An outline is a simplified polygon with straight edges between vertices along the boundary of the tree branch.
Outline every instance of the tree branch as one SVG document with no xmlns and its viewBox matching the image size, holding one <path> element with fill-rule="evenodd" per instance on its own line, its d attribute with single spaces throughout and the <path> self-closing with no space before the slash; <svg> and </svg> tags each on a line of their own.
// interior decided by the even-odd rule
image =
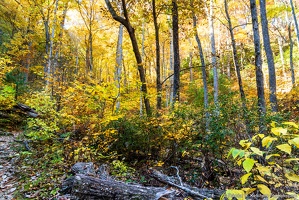
<svg viewBox="0 0 299 200">
<path fill-rule="evenodd" d="M 124 25 L 127 29 L 129 28 L 129 24 L 127 20 L 124 18 L 118 15 L 117 14 L 110 2 L 109 0 L 105 0 L 108 10 L 112 16 L 113 18 L 114 19 Z M 124 5 L 123 7 L 125 7 Z"/>
</svg>

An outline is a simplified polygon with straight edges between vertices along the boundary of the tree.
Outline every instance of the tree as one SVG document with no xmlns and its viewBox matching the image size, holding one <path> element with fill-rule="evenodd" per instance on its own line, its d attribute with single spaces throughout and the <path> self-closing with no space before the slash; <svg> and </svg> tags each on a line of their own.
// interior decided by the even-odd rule
<svg viewBox="0 0 299 200">
<path fill-rule="evenodd" d="M 227 0 L 224 0 L 224 4 L 226 17 L 228 24 L 228 29 L 230 34 L 233 57 L 233 60 L 237 76 L 238 83 L 239 87 L 239 91 L 241 99 L 243 110 L 243 114 L 245 119 L 247 132 L 248 133 L 250 132 L 249 128 L 249 124 L 248 119 L 246 115 L 248 110 L 246 104 L 246 98 L 245 93 L 243 87 L 242 79 L 241 74 L 239 59 L 238 59 L 236 43 L 234 35 L 234 29 L 232 26 L 232 24 L 230 16 L 228 10 L 228 5 Z"/>
<path fill-rule="evenodd" d="M 291 72 L 292 84 L 294 88 L 295 82 L 295 75 L 294 71 L 293 58 L 293 43 L 291 29 L 291 23 L 289 23 L 288 28 L 289 39 L 290 41 L 289 40 L 290 45 L 289 43 L 290 49 L 290 55 L 289 53 L 290 58 L 289 63 L 290 61 L 290 68 Z"/>
<path fill-rule="evenodd" d="M 172 23 L 173 39 L 173 43 L 174 63 L 174 69 L 173 88 L 173 101 L 180 100 L 180 90 L 179 92 L 180 86 L 180 60 L 179 41 L 179 35 L 178 16 L 178 9 L 177 0 L 172 0 Z"/>
<path fill-rule="evenodd" d="M 192 16 L 193 24 L 194 34 L 197 44 L 199 52 L 201 63 L 201 69 L 203 85 L 204 93 L 204 107 L 206 111 L 206 129 L 208 129 L 209 125 L 208 121 L 209 114 L 207 110 L 208 108 L 208 88 L 207 79 L 206 66 L 204 58 L 204 56 L 200 39 L 198 35 L 197 28 L 197 20 L 194 9 L 193 0 L 191 0 L 190 5 L 192 9 Z"/>
<path fill-rule="evenodd" d="M 267 59 L 269 76 L 270 98 L 270 102 L 273 113 L 278 111 L 277 99 L 276 92 L 276 75 L 274 61 L 272 50 L 270 43 L 270 40 L 268 28 L 268 23 L 266 9 L 266 1 L 264 0 L 260 0 L 260 14 L 262 27 L 262 31 L 264 46 L 264 51 L 265 49 Z"/>
<path fill-rule="evenodd" d="M 213 69 L 213 74 L 214 98 L 214 102 L 216 110 L 217 113 L 219 108 L 219 104 L 218 99 L 219 94 L 218 78 L 217 59 L 215 42 L 214 25 L 214 13 L 213 15 L 214 5 L 213 7 L 214 0 L 210 0 L 210 4 L 208 8 L 208 5 L 207 0 L 205 0 L 206 12 L 208 18 L 209 30 L 210 41 L 211 49 L 211 62 Z"/>
<path fill-rule="evenodd" d="M 294 6 L 293 1 L 294 0 L 290 0 L 291 10 L 292 10 L 292 14 L 294 21 L 295 28 L 296 30 L 297 40 L 299 43 L 299 31 L 297 19 Z"/>
<path fill-rule="evenodd" d="M 258 110 L 260 121 L 259 132 L 264 132 L 265 130 L 264 117 L 266 113 L 266 106 L 264 92 L 264 81 L 262 69 L 262 64 L 261 51 L 260 42 L 259 27 L 257 13 L 256 1 L 254 0 L 250 0 L 250 6 L 252 23 L 253 33 L 254 42 L 255 56 L 255 66 L 256 82 L 258 101 Z"/>
<path fill-rule="evenodd" d="M 156 106 L 158 110 L 162 108 L 162 92 L 161 77 L 161 73 L 160 56 L 160 48 L 159 31 L 159 26 L 157 21 L 156 4 L 156 0 L 152 0 L 153 17 L 155 32 L 156 53 L 156 81 L 157 99 L 157 104 Z"/>
<path fill-rule="evenodd" d="M 138 46 L 137 40 L 135 35 L 135 31 L 130 22 L 126 6 L 126 4 L 125 0 L 122 0 L 122 8 L 124 15 L 124 17 L 119 16 L 114 9 L 109 0 L 105 0 L 107 6 L 109 11 L 113 18 L 115 20 L 119 22 L 125 26 L 129 34 L 131 41 L 135 57 L 135 58 L 137 62 L 138 69 L 141 83 L 142 83 L 141 90 L 143 94 L 143 96 L 146 112 L 149 117 L 151 115 L 151 111 L 149 99 L 147 93 L 146 79 L 141 56 Z"/>
</svg>

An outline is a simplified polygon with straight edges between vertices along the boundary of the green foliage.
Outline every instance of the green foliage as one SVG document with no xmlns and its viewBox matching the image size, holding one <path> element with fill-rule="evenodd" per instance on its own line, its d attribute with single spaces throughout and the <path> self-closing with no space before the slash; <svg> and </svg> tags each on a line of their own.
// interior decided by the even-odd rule
<svg viewBox="0 0 299 200">
<path fill-rule="evenodd" d="M 118 178 L 130 178 L 130 176 L 136 171 L 133 168 L 129 167 L 123 162 L 118 160 L 113 160 L 111 164 L 112 164 L 111 173 L 114 176 Z"/>
<path fill-rule="evenodd" d="M 8 84 L 12 84 L 14 87 L 16 92 L 15 93 L 15 98 L 17 101 L 17 97 L 26 91 L 27 87 L 26 88 L 25 77 L 25 73 L 21 71 L 21 69 L 20 67 L 16 67 L 11 71 L 6 73 L 4 78 L 4 82 Z"/>
<path fill-rule="evenodd" d="M 26 102 L 27 105 L 35 109 L 39 114 L 39 118 L 28 118 L 27 121 L 27 126 L 25 131 L 25 135 L 35 140 L 46 140 L 54 137 L 56 132 L 59 130 L 58 124 L 59 118 L 58 119 L 58 114 L 55 109 L 55 102 L 51 97 L 50 95 L 45 92 L 40 92 L 42 93 L 35 93 L 31 95 L 31 99 L 28 99 Z"/>
<path fill-rule="evenodd" d="M 4 107 L 4 109 L 8 109 L 13 108 L 11 107 L 15 105 L 15 91 L 13 87 L 6 85 L 2 88 L 0 88 L 0 106 L 3 110 Z"/>
<path fill-rule="evenodd" d="M 247 140 L 240 140 L 241 149 L 232 148 L 227 156 L 232 156 L 235 163 L 243 168 L 246 172 L 240 179 L 243 186 L 248 186 L 237 191 L 235 194 L 242 192 L 246 195 L 256 190 L 270 198 L 275 193 L 280 194 L 284 194 L 288 191 L 293 191 L 299 181 L 298 168 L 299 170 L 299 159 L 297 158 L 299 145 L 298 125 L 292 122 L 288 122 L 282 123 L 279 127 L 275 122 L 271 122 L 271 132 L 267 134 L 257 134 Z M 228 190 L 227 194 L 229 194 L 233 191 Z"/>
</svg>

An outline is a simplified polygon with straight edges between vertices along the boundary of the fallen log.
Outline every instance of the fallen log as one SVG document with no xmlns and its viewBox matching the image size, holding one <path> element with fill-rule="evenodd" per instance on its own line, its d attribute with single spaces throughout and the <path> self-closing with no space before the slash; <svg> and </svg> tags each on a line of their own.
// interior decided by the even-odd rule
<svg viewBox="0 0 299 200">
<path fill-rule="evenodd" d="M 172 177 L 166 175 L 156 170 L 152 169 L 149 170 L 149 175 L 160 182 L 167 184 L 171 186 L 179 189 L 182 190 L 188 194 L 196 199 L 219 199 L 220 197 L 224 192 L 225 191 L 214 189 L 207 189 L 203 188 L 201 189 L 193 187 L 189 185 L 176 180 Z"/>
<path fill-rule="evenodd" d="M 174 190 L 169 190 L 163 187 L 146 187 L 141 185 L 135 184 L 129 184 L 115 180 L 106 176 L 102 176 L 101 174 L 95 173 L 92 163 L 77 163 L 72 167 L 72 171 L 75 175 L 65 180 L 62 185 L 60 192 L 62 194 L 70 196 L 74 199 L 87 200 L 99 199 L 108 200 L 114 199 L 115 200 L 134 200 L 138 199 L 143 200 L 157 200 L 163 197 L 171 198 L 175 192 Z"/>
<path fill-rule="evenodd" d="M 35 118 L 38 117 L 38 114 L 35 109 L 32 108 L 24 104 L 19 103 L 13 107 L 15 108 L 13 109 L 19 110 L 28 116 L 31 117 Z"/>
</svg>

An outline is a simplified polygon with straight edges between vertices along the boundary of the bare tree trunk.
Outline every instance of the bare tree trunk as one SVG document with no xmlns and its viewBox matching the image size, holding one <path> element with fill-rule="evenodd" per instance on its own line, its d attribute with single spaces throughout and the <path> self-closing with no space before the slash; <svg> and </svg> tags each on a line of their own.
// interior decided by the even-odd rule
<svg viewBox="0 0 299 200">
<path fill-rule="evenodd" d="M 119 101 L 120 94 L 120 90 L 121 76 L 122 66 L 123 54 L 122 50 L 123 36 L 123 26 L 121 23 L 119 27 L 119 32 L 117 45 L 116 56 L 116 60 L 115 75 L 115 79 L 114 77 L 118 91 L 116 105 L 116 113 L 120 108 L 120 99 Z"/>
<path fill-rule="evenodd" d="M 291 72 L 292 84 L 294 87 L 295 83 L 295 75 L 294 71 L 293 58 L 293 43 L 291 31 L 291 23 L 289 23 L 288 27 L 288 31 L 290 43 L 290 68 Z"/>
<path fill-rule="evenodd" d="M 297 19 L 294 6 L 293 1 L 294 0 L 290 0 L 290 3 L 293 17 L 294 21 L 295 28 L 296 32 L 297 40 L 299 43 L 299 31 Z"/>
<path fill-rule="evenodd" d="M 240 70 L 240 66 L 237 53 L 236 43 L 235 41 L 233 29 L 230 16 L 228 12 L 228 7 L 227 0 L 224 0 L 225 11 L 228 23 L 228 27 L 231 39 L 232 50 L 233 54 L 233 59 L 237 76 L 239 88 L 239 91 L 242 104 L 243 111 L 243 115 L 245 120 L 246 128 L 247 133 L 250 133 L 250 123 L 248 120 L 247 114 L 248 110 L 246 104 L 246 98 L 245 93 L 243 87 L 242 79 Z"/>
<path fill-rule="evenodd" d="M 215 42 L 214 27 L 214 22 L 213 9 L 214 11 L 213 2 L 215 0 L 210 0 L 210 5 L 208 9 L 208 7 L 207 0 L 205 0 L 206 8 L 206 12 L 208 17 L 209 27 L 209 31 L 211 47 L 211 63 L 213 68 L 213 72 L 214 96 L 214 102 L 216 110 L 217 115 L 218 114 L 219 108 L 218 95 L 219 97 L 218 75 L 217 63 L 216 50 Z"/>
<path fill-rule="evenodd" d="M 255 53 L 255 62 L 256 82 L 257 89 L 258 103 L 258 111 L 260 120 L 259 131 L 261 133 L 265 132 L 265 126 L 264 117 L 266 113 L 266 106 L 264 92 L 264 81 L 262 69 L 262 60 L 261 53 L 259 29 L 257 13 L 256 0 L 250 0 L 250 5 L 252 22 L 253 32 L 254 41 Z"/>
<path fill-rule="evenodd" d="M 174 60 L 174 72 L 173 91 L 173 101 L 180 100 L 180 90 L 179 92 L 180 86 L 180 62 L 179 43 L 179 36 L 178 17 L 178 9 L 177 0 L 172 0 L 172 19 L 173 37 L 173 42 Z"/>
<path fill-rule="evenodd" d="M 170 73 L 173 73 L 174 69 L 174 56 L 173 39 L 173 32 L 171 28 L 170 29 L 170 52 L 169 63 L 170 63 L 169 65 Z M 173 84 L 174 80 L 173 75 L 170 79 L 169 100 L 169 105 L 173 105 L 173 87 L 174 89 Z"/>
<path fill-rule="evenodd" d="M 136 60 L 137 62 L 140 79 L 140 80 L 142 84 L 141 89 L 143 94 L 143 98 L 147 115 L 150 116 L 151 114 L 150 102 L 148 98 L 148 94 L 147 90 L 145 73 L 141 56 L 138 46 L 137 40 L 135 35 L 135 31 L 130 22 L 129 19 L 127 11 L 126 4 L 125 0 L 122 0 L 123 11 L 124 13 L 124 18 L 122 17 L 117 15 L 109 0 L 105 0 L 107 6 L 110 13 L 115 20 L 119 22 L 125 26 L 129 34 L 131 41 Z"/>
<path fill-rule="evenodd" d="M 161 77 L 161 73 L 160 56 L 160 50 L 159 33 L 159 28 L 157 20 L 156 5 L 156 0 L 152 0 L 153 14 L 154 23 L 155 31 L 156 52 L 156 81 L 157 99 L 157 106 L 156 104 L 157 110 L 160 110 L 162 107 L 162 92 Z"/>
<path fill-rule="evenodd" d="M 279 50 L 281 62 L 282 64 L 282 69 L 284 77 L 285 79 L 286 77 L 285 62 L 284 58 L 283 45 L 283 40 L 282 36 L 279 36 L 278 39 Z"/>
<path fill-rule="evenodd" d="M 207 78 L 206 67 L 205 63 L 204 56 L 200 39 L 198 35 L 197 28 L 197 21 L 196 16 L 194 10 L 192 10 L 193 27 L 194 31 L 194 35 L 198 46 L 201 63 L 201 68 L 203 85 L 204 93 L 204 105 L 206 121 L 206 131 L 210 130 L 209 129 L 209 122 L 208 103 L 208 91 Z M 193 7 L 193 0 L 192 0 L 190 5 Z"/>
<path fill-rule="evenodd" d="M 268 23 L 266 9 L 266 4 L 265 0 L 260 0 L 260 14 L 262 27 L 263 39 L 264 45 L 264 49 L 266 53 L 267 60 L 268 66 L 269 79 L 270 97 L 271 108 L 273 112 L 278 112 L 277 98 L 276 93 L 276 75 L 274 61 L 272 50 L 270 43 L 270 40 L 268 28 Z"/>
</svg>

